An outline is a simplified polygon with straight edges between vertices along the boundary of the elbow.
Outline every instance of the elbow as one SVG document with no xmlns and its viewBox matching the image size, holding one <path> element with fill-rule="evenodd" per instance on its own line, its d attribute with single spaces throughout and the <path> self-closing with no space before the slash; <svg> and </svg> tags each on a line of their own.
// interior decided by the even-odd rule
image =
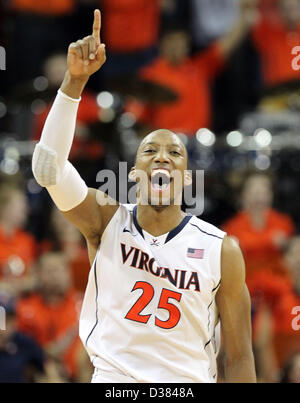
<svg viewBox="0 0 300 403">
<path fill-rule="evenodd" d="M 38 143 L 35 147 L 32 159 L 32 170 L 34 177 L 39 185 L 43 187 L 49 187 L 57 184 L 59 180 L 59 167 L 57 163 L 57 153 L 46 146 L 40 143 Z"/>
</svg>

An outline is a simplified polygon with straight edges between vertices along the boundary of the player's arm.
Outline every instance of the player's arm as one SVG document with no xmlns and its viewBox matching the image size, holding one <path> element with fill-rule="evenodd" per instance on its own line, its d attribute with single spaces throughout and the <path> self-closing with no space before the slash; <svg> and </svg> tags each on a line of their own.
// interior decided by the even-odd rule
<svg viewBox="0 0 300 403">
<path fill-rule="evenodd" d="M 221 284 L 216 296 L 216 300 L 220 316 L 222 335 L 222 340 L 225 356 L 225 382 L 256 382 L 256 377 L 253 353 L 252 349 L 251 328 L 251 305 L 249 293 L 245 281 L 245 266 L 243 256 L 237 243 L 229 237 L 225 237 L 223 243 L 221 257 Z"/>
<path fill-rule="evenodd" d="M 95 10 L 92 35 L 86 37 L 70 45 L 68 49 L 67 61 L 68 67 L 65 77 L 50 111 L 44 126 L 41 138 L 34 151 L 32 163 L 32 167 L 35 178 L 40 185 L 46 187 L 50 195 L 57 206 L 63 213 L 82 233 L 88 241 L 90 256 L 93 255 L 98 246 L 100 237 L 106 225 L 118 207 L 116 202 L 105 203 L 109 198 L 101 192 L 94 189 L 88 189 L 86 185 L 76 170 L 68 160 L 69 154 L 73 141 L 76 123 L 77 112 L 82 92 L 90 76 L 100 69 L 106 59 L 105 48 L 100 39 L 101 17 L 99 10 Z"/>
</svg>

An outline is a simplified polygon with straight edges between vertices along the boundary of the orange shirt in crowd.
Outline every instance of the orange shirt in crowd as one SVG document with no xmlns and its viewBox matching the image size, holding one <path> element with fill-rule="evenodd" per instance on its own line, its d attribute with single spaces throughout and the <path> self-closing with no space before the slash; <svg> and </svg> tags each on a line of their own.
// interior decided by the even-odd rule
<svg viewBox="0 0 300 403">
<path fill-rule="evenodd" d="M 262 272 L 255 279 L 252 284 L 256 294 L 263 294 L 264 300 L 271 312 L 273 334 L 272 343 L 279 368 L 282 368 L 287 359 L 296 351 L 300 349 L 300 331 L 293 324 L 293 320 L 299 327 L 300 321 L 300 317 L 297 321 L 297 315 L 299 315 L 299 310 L 294 313 L 292 312 L 294 307 L 300 307 L 300 295 L 296 293 L 291 282 L 288 278 L 283 279 L 281 276 Z M 255 297 L 253 293 L 251 297 Z"/>
<path fill-rule="evenodd" d="M 77 122 L 75 136 L 70 153 L 70 160 L 85 157 L 93 159 L 101 158 L 105 152 L 104 148 L 100 141 L 95 139 L 86 139 L 80 136 L 80 126 L 88 125 L 99 121 L 101 109 L 98 104 L 95 96 L 86 89 L 81 96 L 82 101 L 80 102 L 77 115 Z M 40 138 L 46 119 L 52 106 L 51 102 L 42 113 L 36 115 L 32 137 L 32 139 L 38 141 Z"/>
<path fill-rule="evenodd" d="M 107 45 L 108 49 L 113 52 L 130 52 L 142 50 L 155 45 L 158 39 L 160 7 L 160 0 L 101 0 L 101 11 L 103 15 L 103 40 Z"/>
<path fill-rule="evenodd" d="M 28 233 L 20 229 L 15 232 L 11 237 L 6 236 L 3 230 L 0 225 L 0 279 L 5 275 L 16 275 L 16 276 L 25 274 L 28 270 L 28 268 L 33 262 L 36 256 L 36 243 L 34 237 Z M 14 273 L 8 272 L 10 273 L 5 273 L 5 266 L 10 260 L 16 258 L 23 260 L 20 266 L 20 272 Z M 24 271 L 21 270 L 23 264 L 24 264 Z"/>
<path fill-rule="evenodd" d="M 75 6 L 75 0 L 37 0 L 39 1 L 33 0 L 12 0 L 12 5 L 13 9 L 19 12 L 25 12 L 37 14 L 48 15 L 64 15 L 70 13 L 74 10 Z"/>
<path fill-rule="evenodd" d="M 255 281 L 256 275 L 262 271 L 269 271 L 279 275 L 286 275 L 286 270 L 282 259 L 282 254 L 278 247 L 273 243 L 273 238 L 279 231 L 290 237 L 294 232 L 294 226 L 292 220 L 286 215 L 278 212 L 270 208 L 267 213 L 265 229 L 260 230 L 253 228 L 249 216 L 246 212 L 242 211 L 237 214 L 223 225 L 223 229 L 229 236 L 233 236 L 237 238 L 241 249 L 243 253 L 246 265 L 246 279 L 249 290 L 252 291 L 252 281 Z"/>
<path fill-rule="evenodd" d="M 171 65 L 168 61 L 163 58 L 159 58 L 152 64 L 141 70 L 141 78 L 160 84 L 172 90 L 178 95 L 178 99 L 173 102 L 165 104 L 150 105 L 146 105 L 140 110 L 133 104 L 132 108 L 129 102 L 126 109 L 137 115 L 138 120 L 156 128 L 163 128 L 180 132 L 190 135 L 194 135 L 199 128 L 210 127 L 212 115 L 211 110 L 211 83 L 223 66 L 225 61 L 218 44 L 212 46 L 207 50 L 193 58 L 188 59 L 180 65 L 176 66 Z"/>
<path fill-rule="evenodd" d="M 292 310 L 296 307 L 300 307 L 300 295 L 298 295 L 290 288 L 290 292 L 282 293 L 281 297 L 276 305 L 276 309 L 274 310 L 275 326 L 273 343 L 279 366 L 286 362 L 295 351 L 300 351 L 300 330 L 293 326 L 293 320 L 299 327 L 300 321 L 299 314 L 299 310 L 293 314 Z"/>
<path fill-rule="evenodd" d="M 293 48 L 300 45 L 300 24 L 294 32 L 288 32 L 284 25 L 279 21 L 262 18 L 253 29 L 252 34 L 252 38 L 260 56 L 263 78 L 264 82 L 266 86 L 271 86 L 285 82 L 300 79 L 300 69 L 293 69 L 292 63 L 296 55 L 292 53 Z"/>
<path fill-rule="evenodd" d="M 17 312 L 18 328 L 31 336 L 43 347 L 45 347 L 53 342 L 60 340 L 68 331 L 73 331 L 75 326 L 76 335 L 63 355 L 63 362 L 67 370 L 72 376 L 76 376 L 78 368 L 77 363 L 78 352 L 81 347 L 81 342 L 78 335 L 78 320 L 81 301 L 77 297 L 76 292 L 70 291 L 60 303 L 53 305 L 47 304 L 39 294 L 33 294 L 25 298 L 19 300 L 17 306 Z"/>
</svg>

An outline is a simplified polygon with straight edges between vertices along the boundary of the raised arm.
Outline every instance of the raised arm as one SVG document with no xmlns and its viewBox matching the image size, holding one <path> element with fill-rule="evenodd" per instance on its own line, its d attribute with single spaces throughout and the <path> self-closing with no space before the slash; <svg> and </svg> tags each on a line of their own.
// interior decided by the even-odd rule
<svg viewBox="0 0 300 403">
<path fill-rule="evenodd" d="M 225 355 L 225 381 L 231 383 L 256 382 L 256 378 L 253 354 L 252 350 L 251 329 L 251 306 L 249 294 L 245 281 L 245 266 L 243 257 L 239 247 L 235 241 L 228 237 L 225 237 L 222 248 L 221 263 L 221 284 L 217 294 L 216 300 L 220 315 L 222 335 L 222 342 Z"/>
<path fill-rule="evenodd" d="M 99 10 L 95 10 L 92 35 L 86 37 L 71 44 L 68 49 L 67 62 L 68 67 L 65 77 L 50 111 L 44 126 L 40 141 L 35 148 L 32 161 L 32 169 L 37 182 L 42 186 L 46 187 L 52 199 L 68 220 L 72 222 L 81 232 L 85 237 L 88 243 L 90 259 L 93 260 L 98 247 L 100 238 L 108 222 L 118 207 L 117 202 L 113 201 L 103 193 L 95 189 L 88 189 L 86 185 L 74 167 L 68 160 L 70 150 L 72 145 L 76 123 L 77 112 L 82 92 L 90 76 L 100 69 L 106 60 L 105 45 L 101 43 L 100 35 L 101 23 L 101 15 Z"/>
<path fill-rule="evenodd" d="M 218 41 L 219 46 L 224 57 L 226 58 L 230 56 L 232 52 L 236 49 L 249 32 L 251 28 L 257 20 L 258 14 L 257 5 L 258 7 L 258 0 L 240 0 L 240 17 L 231 31 Z"/>
</svg>

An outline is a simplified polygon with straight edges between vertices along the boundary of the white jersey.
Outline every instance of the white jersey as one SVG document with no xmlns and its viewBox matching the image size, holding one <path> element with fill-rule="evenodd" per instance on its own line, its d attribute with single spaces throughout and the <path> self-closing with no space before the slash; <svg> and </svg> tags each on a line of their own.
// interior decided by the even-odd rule
<svg viewBox="0 0 300 403">
<path fill-rule="evenodd" d="M 98 373 L 115 374 L 134 382 L 183 382 L 216 382 L 217 374 L 216 361 L 217 347 L 215 341 L 215 328 L 218 322 L 218 313 L 215 301 L 215 295 L 220 285 L 221 275 L 220 261 L 222 241 L 226 233 L 194 216 L 189 215 L 174 229 L 167 234 L 157 237 L 148 234 L 139 226 L 136 216 L 137 205 L 120 205 L 103 234 L 100 246 L 90 272 L 80 318 L 80 336 Z"/>
</svg>

